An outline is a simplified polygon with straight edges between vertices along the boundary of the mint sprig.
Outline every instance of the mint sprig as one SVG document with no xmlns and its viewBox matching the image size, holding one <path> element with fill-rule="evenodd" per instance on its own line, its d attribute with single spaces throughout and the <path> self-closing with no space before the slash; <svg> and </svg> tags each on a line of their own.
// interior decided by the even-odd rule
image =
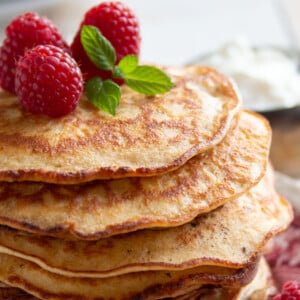
<svg viewBox="0 0 300 300">
<path fill-rule="evenodd" d="M 165 73 L 158 69 L 154 67 L 148 66 L 142 66 L 137 66 L 133 71 L 129 73 L 125 73 L 125 81 L 128 86 L 132 89 L 136 91 L 147 95 L 151 95 L 160 94 L 165 92 L 169 90 L 173 86 L 169 78 Z"/>
<path fill-rule="evenodd" d="M 128 74 L 134 71 L 138 65 L 138 57 L 135 55 L 128 55 L 124 57 L 120 60 L 118 66 L 125 74 L 127 73 Z"/>
<path fill-rule="evenodd" d="M 115 83 L 109 79 L 104 81 L 97 77 L 94 77 L 87 82 L 84 90 L 86 95 L 90 102 L 96 106 L 99 109 L 109 113 L 112 115 L 116 115 L 116 108 L 119 104 L 119 102 L 121 95 L 121 91 L 119 86 Z"/>
<path fill-rule="evenodd" d="M 92 26 L 83 26 L 80 37 L 82 46 L 92 62 L 99 68 L 105 70 L 113 70 L 114 65 L 116 61 L 116 53 L 113 47 L 109 41 L 104 37 L 96 27 Z"/>
<path fill-rule="evenodd" d="M 101 33 L 97 27 L 85 25 L 81 31 L 81 42 L 86 53 L 92 62 L 100 69 L 108 71 L 111 71 L 111 78 L 114 79 L 118 78 L 123 79 L 126 85 L 137 92 L 149 95 L 163 94 L 172 88 L 172 83 L 170 77 L 161 70 L 152 66 L 143 65 L 139 66 L 138 63 L 138 57 L 135 55 L 124 56 L 116 66 L 116 54 L 115 50 L 111 44 Z M 100 78 L 96 77 L 89 80 L 85 86 L 85 93 L 90 102 L 100 109 L 113 115 L 115 115 L 121 96 L 121 88 L 115 83 L 111 79 L 103 80 Z"/>
</svg>

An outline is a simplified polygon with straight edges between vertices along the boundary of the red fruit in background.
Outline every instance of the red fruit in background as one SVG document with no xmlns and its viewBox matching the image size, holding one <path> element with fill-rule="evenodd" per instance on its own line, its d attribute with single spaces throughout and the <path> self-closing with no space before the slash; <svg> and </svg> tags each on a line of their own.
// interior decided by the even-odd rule
<svg viewBox="0 0 300 300">
<path fill-rule="evenodd" d="M 83 89 L 83 81 L 81 71 L 76 61 L 67 53 L 60 48 L 50 45 L 40 45 L 29 50 L 19 61 L 17 65 L 15 77 L 15 87 L 17 95 L 24 106 L 30 111 L 34 113 L 44 114 L 50 117 L 59 117 L 67 114 L 73 111 L 76 107 Z"/>
<path fill-rule="evenodd" d="M 111 43 L 116 50 L 117 58 L 117 63 L 125 56 L 130 54 L 135 55 L 139 55 L 140 49 L 140 40 L 139 25 L 136 17 L 129 7 L 120 2 L 104 2 L 89 10 L 86 14 L 75 37 L 71 46 L 73 57 L 76 59 L 80 66 L 85 80 L 89 79 L 96 76 L 100 76 L 103 80 L 111 77 L 111 72 L 100 70 L 90 61 L 83 48 L 80 41 L 80 31 L 83 25 L 92 25 L 98 28 L 101 32 Z"/>
<path fill-rule="evenodd" d="M 51 21 L 34 13 L 26 13 L 19 16 L 12 21 L 6 28 L 6 37 L 0 49 L 0 86 L 5 90 L 12 93 L 15 93 L 15 74 L 16 64 L 26 51 L 38 45 L 44 45 L 49 44 L 61 48 L 70 53 L 70 49 L 55 26 L 51 22 Z"/>
<path fill-rule="evenodd" d="M 290 281 L 285 283 L 280 294 L 276 295 L 273 299 L 274 300 L 300 300 L 300 282 L 296 282 Z"/>
</svg>

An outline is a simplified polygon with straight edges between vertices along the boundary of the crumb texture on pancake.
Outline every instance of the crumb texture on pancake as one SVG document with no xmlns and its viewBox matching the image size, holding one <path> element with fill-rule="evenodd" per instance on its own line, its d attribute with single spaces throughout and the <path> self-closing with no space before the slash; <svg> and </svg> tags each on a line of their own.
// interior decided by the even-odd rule
<svg viewBox="0 0 300 300">
<path fill-rule="evenodd" d="M 221 287 L 220 285 L 206 284 L 199 284 L 188 288 L 185 287 L 176 291 L 176 296 L 165 296 L 164 300 L 215 300 L 264 300 L 271 299 L 268 297 L 273 296 L 276 289 L 272 280 L 270 271 L 263 257 L 259 264 L 255 277 L 247 285 L 240 287 Z M 36 300 L 39 299 L 18 288 L 10 287 L 8 285 L 0 289 L 0 296 L 2 300 Z M 145 294 L 138 299 L 149 299 L 149 297 Z M 151 299 L 163 299 L 160 297 L 154 297 L 152 294 Z"/>
<path fill-rule="evenodd" d="M 53 183 L 75 183 L 100 179 L 156 175 L 179 167 L 196 154 L 207 150 L 221 141 L 229 128 L 232 120 L 240 108 L 240 99 L 234 86 L 227 78 L 211 68 L 191 67 L 166 68 L 174 83 L 173 89 L 166 94 L 154 96 L 147 96 L 139 94 L 124 87 L 117 114 L 113 116 L 100 111 L 82 98 L 75 112 L 62 118 L 54 119 L 32 114 L 23 110 L 17 98 L 0 92 L 0 181 L 41 181 Z"/>
<path fill-rule="evenodd" d="M 88 278 L 71 278 L 48 272 L 42 269 L 33 263 L 25 260 L 8 255 L 0 254 L 0 280 L 8 285 L 22 289 L 42 299 L 53 300 L 70 299 L 91 300 L 102 299 L 119 300 L 142 299 L 160 299 L 166 297 L 174 297 L 181 294 L 185 291 L 189 291 L 198 287 L 204 284 L 216 284 L 234 288 L 238 286 L 246 285 L 253 279 L 256 274 L 258 266 L 258 261 L 242 269 L 234 269 L 211 266 L 202 267 L 179 271 L 154 271 L 130 273 L 125 275 L 102 279 Z"/>
<path fill-rule="evenodd" d="M 152 270 L 179 270 L 204 265 L 214 265 L 233 268 L 241 268 L 255 260 L 265 246 L 275 234 L 285 229 L 290 223 L 292 219 L 292 211 L 288 202 L 276 195 L 273 185 L 272 169 L 268 169 L 267 174 L 258 185 L 252 188 L 249 192 L 213 211 L 203 215 L 184 225 L 162 230 L 142 230 L 96 241 L 82 241 L 68 240 L 28 234 L 0 226 L 0 252 L 20 257 L 38 264 L 43 268 L 51 272 L 71 277 L 85 277 L 104 278 L 132 272 Z"/>
<path fill-rule="evenodd" d="M 81 239 L 97 239 L 143 228 L 173 226 L 186 223 L 198 215 L 209 211 L 242 194 L 258 182 L 265 173 L 271 138 L 271 132 L 268 123 L 261 117 L 255 114 L 243 111 L 239 116 L 237 124 L 232 127 L 223 141 L 212 149 L 191 159 L 182 167 L 172 172 L 151 178 L 129 178 L 106 181 L 96 181 L 79 185 L 57 185 L 41 183 L 0 183 L 0 223 L 16 228 L 32 232 L 57 236 L 61 233 L 70 233 Z"/>
</svg>

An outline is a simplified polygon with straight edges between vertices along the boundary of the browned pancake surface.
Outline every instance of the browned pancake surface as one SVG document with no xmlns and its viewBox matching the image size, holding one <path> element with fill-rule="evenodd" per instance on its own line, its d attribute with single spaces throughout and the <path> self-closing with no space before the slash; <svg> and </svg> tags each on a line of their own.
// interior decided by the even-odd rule
<svg viewBox="0 0 300 300">
<path fill-rule="evenodd" d="M 241 268 L 254 260 L 268 242 L 274 235 L 288 226 L 292 218 L 291 208 L 287 202 L 276 195 L 274 190 L 271 170 L 269 170 L 267 176 L 256 186 L 244 195 L 207 214 L 201 216 L 191 222 L 181 226 L 160 230 L 142 230 L 135 232 L 96 241 L 84 241 L 66 240 L 25 234 L 19 231 L 0 228 L 0 252 L 18 256 L 27 260 L 33 261 L 49 271 L 72 277 L 109 277 L 131 272 L 153 270 L 177 270 L 196 267 L 202 265 L 215 265 L 233 268 Z"/>
<path fill-rule="evenodd" d="M 52 300 L 71 299 L 89 300 L 108 299 L 112 300 L 147 299 L 158 299 L 166 297 L 174 297 L 181 294 L 185 291 L 189 291 L 198 287 L 204 284 L 218 284 L 234 288 L 249 283 L 255 276 L 258 266 L 258 261 L 242 269 L 234 269 L 211 266 L 195 268 L 182 271 L 155 271 L 132 273 L 120 276 L 102 279 L 86 278 L 74 278 L 66 277 L 48 272 L 40 268 L 36 265 L 25 260 L 4 254 L 0 254 L 0 281 L 1 281 L 11 286 L 20 288 L 42 299 Z"/>
<path fill-rule="evenodd" d="M 164 300 L 205 300 L 267 300 L 271 296 L 275 294 L 275 288 L 272 280 L 270 271 L 264 259 L 262 257 L 255 277 L 248 284 L 242 287 L 223 287 L 217 284 L 215 285 L 207 284 L 209 285 L 202 285 L 200 284 L 195 287 L 184 288 L 176 292 L 177 296 L 164 298 Z M 20 289 L 7 286 L 0 289 L 0 296 L 2 300 L 31 300 L 38 299 L 22 290 Z M 145 295 L 137 299 L 150 299 Z M 151 299 L 157 299 L 157 298 L 151 296 Z"/>
<path fill-rule="evenodd" d="M 124 87 L 116 117 L 114 117 L 98 110 L 82 98 L 75 112 L 62 118 L 53 119 L 29 113 L 22 109 L 18 99 L 2 92 L 0 94 L 0 181 L 41 181 L 55 183 L 75 183 L 92 180 L 133 176 L 148 176 L 166 172 L 182 165 L 193 156 L 210 148 L 221 141 L 229 128 L 232 118 L 239 111 L 240 101 L 234 86 L 228 79 L 214 70 L 203 67 L 180 67 L 176 68 L 166 68 L 174 83 L 173 89 L 168 93 L 151 97 L 136 93 Z"/>
<path fill-rule="evenodd" d="M 45 234 L 57 235 L 64 232 L 71 233 L 77 237 L 84 239 L 95 239 L 143 228 L 173 226 L 188 222 L 199 214 L 209 211 L 232 199 L 236 198 L 258 182 L 265 172 L 268 157 L 271 134 L 269 125 L 261 116 L 247 112 L 242 112 L 236 126 L 232 128 L 224 140 L 210 151 L 196 156 L 179 169 L 163 175 L 147 178 L 131 178 L 107 181 L 99 181 L 78 185 L 67 185 L 63 186 L 40 183 L 0 183 L 0 223 L 6 225 L 28 231 Z"/>
<path fill-rule="evenodd" d="M 256 275 L 252 281 L 245 286 L 236 289 L 220 287 L 210 286 L 202 287 L 195 291 L 189 293 L 189 294 L 178 297 L 177 300 L 270 300 L 276 291 L 270 270 L 264 258 L 262 258 Z"/>
</svg>

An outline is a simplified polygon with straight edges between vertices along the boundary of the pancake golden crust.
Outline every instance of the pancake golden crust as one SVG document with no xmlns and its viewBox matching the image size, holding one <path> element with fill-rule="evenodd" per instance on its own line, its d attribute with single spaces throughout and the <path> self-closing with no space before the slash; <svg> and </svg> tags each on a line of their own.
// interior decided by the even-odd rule
<svg viewBox="0 0 300 300">
<path fill-rule="evenodd" d="M 210 286 L 204 286 L 185 295 L 174 298 L 178 300 L 268 300 L 272 299 L 276 291 L 275 287 L 270 270 L 263 256 L 260 262 L 257 273 L 252 281 L 245 286 L 236 289 L 220 287 Z M 173 298 L 169 298 L 169 300 L 173 299 Z"/>
<path fill-rule="evenodd" d="M 163 300 L 234 300 L 266 300 L 271 298 L 276 293 L 276 289 L 272 280 L 270 271 L 263 257 L 259 264 L 257 272 L 253 280 L 245 286 L 232 288 L 228 287 L 223 287 L 219 285 L 200 285 L 195 288 L 187 289 L 185 288 L 177 292 L 178 296 L 163 298 Z M 5 287 L 0 289 L 0 299 L 5 300 L 36 300 L 39 299 L 18 288 L 13 288 L 6 285 Z M 141 299 L 136 297 L 133 299 Z M 150 299 L 157 299 L 156 297 Z"/>
<path fill-rule="evenodd" d="M 173 89 L 166 94 L 154 96 L 143 96 L 124 87 L 117 115 L 113 117 L 96 109 L 83 98 L 75 112 L 63 118 L 51 119 L 24 111 L 16 98 L 0 92 L 0 181 L 40 181 L 54 183 L 76 183 L 100 179 L 157 175 L 178 168 L 192 157 L 211 148 L 222 140 L 240 107 L 240 100 L 233 84 L 224 76 L 210 68 L 196 67 L 166 68 L 174 83 Z"/>
<path fill-rule="evenodd" d="M 70 278 L 51 273 L 44 270 L 32 263 L 12 256 L 0 254 L 0 281 L 1 281 L 11 286 L 20 288 L 42 299 L 53 300 L 69 299 L 91 300 L 108 299 L 112 300 L 147 299 L 158 299 L 166 297 L 175 297 L 181 294 L 184 290 L 190 291 L 191 288 L 195 288 L 204 284 L 215 284 L 233 288 L 248 284 L 254 278 L 258 265 L 258 261 L 242 269 L 231 269 L 216 267 L 202 267 L 176 272 L 169 271 L 157 272 L 144 272 L 132 273 L 115 277 L 103 279 L 79 278 Z"/>
<path fill-rule="evenodd" d="M 0 288 L 0 299 L 3 300 L 38 300 L 38 298 L 34 297 L 34 296 L 27 293 L 20 289 L 16 288 L 6 287 L 8 288 Z"/>
<path fill-rule="evenodd" d="M 162 230 L 143 230 L 96 241 L 83 241 L 65 240 L 41 236 L 37 236 L 6 228 L 0 227 L 0 252 L 19 257 L 34 262 L 50 272 L 72 277 L 89 277 L 102 278 L 121 275 L 126 273 L 153 270 L 179 270 L 201 266 L 210 265 L 234 268 L 241 268 L 254 261 L 274 235 L 288 226 L 292 218 L 291 206 L 283 199 L 276 195 L 273 185 L 273 180 L 270 168 L 266 177 L 256 186 L 244 195 L 207 214 L 201 216 L 191 222 L 181 226 Z"/>
<path fill-rule="evenodd" d="M 237 125 L 233 126 L 223 141 L 211 150 L 205 153 L 197 155 L 180 168 L 172 172 L 158 176 L 148 178 L 129 178 L 106 181 L 96 181 L 79 185 L 56 185 L 40 183 L 0 183 L 0 223 L 16 228 L 37 233 L 57 236 L 61 234 L 72 234 L 81 239 L 94 239 L 106 237 L 143 228 L 173 226 L 185 223 L 193 219 L 199 214 L 210 211 L 228 201 L 236 198 L 257 183 L 265 173 L 271 137 L 270 127 L 264 118 L 258 115 L 248 112 L 242 112 L 239 116 Z"/>
<path fill-rule="evenodd" d="M 258 270 L 257 274 L 251 282 L 245 286 L 241 288 L 232 300 L 268 300 L 273 299 L 277 291 L 274 281 L 273 282 L 271 271 L 264 257 L 262 257 Z"/>
</svg>

